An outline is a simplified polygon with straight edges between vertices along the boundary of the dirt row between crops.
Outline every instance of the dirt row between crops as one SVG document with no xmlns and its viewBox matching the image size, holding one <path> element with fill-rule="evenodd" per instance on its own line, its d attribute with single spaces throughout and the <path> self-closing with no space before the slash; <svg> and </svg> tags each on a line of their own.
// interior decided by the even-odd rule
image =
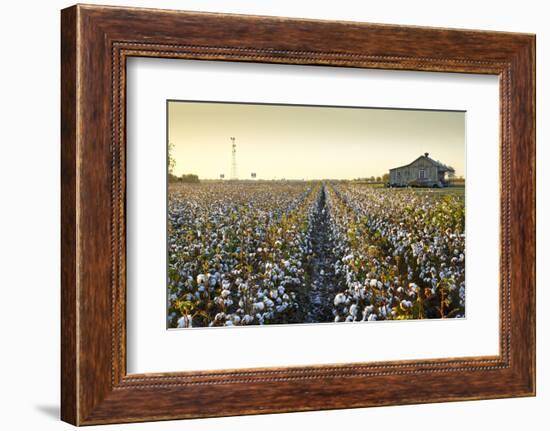
<svg viewBox="0 0 550 431">
<path fill-rule="evenodd" d="M 333 322 L 334 318 L 332 311 L 332 302 L 334 297 L 338 292 L 339 279 L 334 272 L 333 264 L 334 254 L 334 245 L 329 233 L 329 225 L 328 210 L 326 206 L 326 196 L 325 185 L 323 185 L 317 212 L 314 219 L 314 226 L 312 238 L 313 260 L 308 296 L 307 313 L 305 317 L 305 323 Z"/>
</svg>

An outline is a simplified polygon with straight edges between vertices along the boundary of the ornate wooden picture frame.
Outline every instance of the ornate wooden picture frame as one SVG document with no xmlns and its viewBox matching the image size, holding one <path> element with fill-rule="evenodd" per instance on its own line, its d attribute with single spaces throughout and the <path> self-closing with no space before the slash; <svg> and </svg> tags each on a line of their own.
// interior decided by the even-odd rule
<svg viewBox="0 0 550 431">
<path fill-rule="evenodd" d="M 525 396 L 535 395 L 535 35 L 371 24 L 78 5 L 62 11 L 61 41 L 62 57 L 62 86 L 61 101 L 62 237 L 61 414 L 63 421 L 80 425 L 360 407 Z M 452 72 L 498 75 L 500 84 L 500 153 L 501 157 L 500 230 L 500 355 L 492 357 L 474 357 L 216 371 L 126 374 L 126 262 L 125 258 L 126 126 L 126 59 L 136 56 L 165 58 L 331 66 L 395 70 Z"/>
</svg>

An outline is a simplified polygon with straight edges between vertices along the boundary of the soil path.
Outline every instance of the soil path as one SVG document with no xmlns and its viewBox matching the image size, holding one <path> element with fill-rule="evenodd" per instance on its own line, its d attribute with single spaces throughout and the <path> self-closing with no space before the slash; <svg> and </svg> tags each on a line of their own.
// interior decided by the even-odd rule
<svg viewBox="0 0 550 431">
<path fill-rule="evenodd" d="M 326 194 L 325 185 L 323 184 L 317 213 L 314 220 L 315 225 L 312 237 L 313 260 L 308 299 L 308 303 L 306 323 L 332 322 L 334 318 L 332 314 L 332 305 L 333 299 L 338 289 L 338 284 L 339 278 L 335 275 L 333 267 L 333 243 L 329 234 L 329 223 L 326 204 Z"/>
</svg>

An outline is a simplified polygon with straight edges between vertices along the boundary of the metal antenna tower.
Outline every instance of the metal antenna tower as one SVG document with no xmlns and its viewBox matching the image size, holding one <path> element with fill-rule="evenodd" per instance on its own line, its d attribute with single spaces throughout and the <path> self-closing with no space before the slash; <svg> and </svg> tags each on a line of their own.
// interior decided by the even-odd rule
<svg viewBox="0 0 550 431">
<path fill-rule="evenodd" d="M 231 169 L 231 177 L 229 177 L 233 180 L 237 180 L 238 179 L 237 174 L 237 169 L 236 152 L 236 148 L 235 137 L 230 137 L 232 144 L 232 148 Z"/>
</svg>

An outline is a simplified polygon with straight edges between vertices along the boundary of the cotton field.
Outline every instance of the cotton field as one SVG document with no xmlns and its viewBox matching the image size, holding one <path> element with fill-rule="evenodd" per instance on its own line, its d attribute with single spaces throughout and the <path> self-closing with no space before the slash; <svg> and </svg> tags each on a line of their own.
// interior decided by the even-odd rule
<svg viewBox="0 0 550 431">
<path fill-rule="evenodd" d="M 328 322 L 352 322 L 397 319 L 448 318 L 464 317 L 465 312 L 464 193 L 449 190 L 375 188 L 368 185 L 349 182 L 251 181 L 247 182 L 214 181 L 195 184 L 178 183 L 169 185 L 168 232 L 168 328 Z"/>
<path fill-rule="evenodd" d="M 464 197 L 457 194 L 446 194 L 436 191 L 377 189 L 354 185 L 326 186 L 331 235 L 338 259 L 334 263 L 334 271 L 344 279 L 334 299 L 334 309 L 335 321 L 345 321 L 463 317 L 465 308 Z"/>
</svg>

